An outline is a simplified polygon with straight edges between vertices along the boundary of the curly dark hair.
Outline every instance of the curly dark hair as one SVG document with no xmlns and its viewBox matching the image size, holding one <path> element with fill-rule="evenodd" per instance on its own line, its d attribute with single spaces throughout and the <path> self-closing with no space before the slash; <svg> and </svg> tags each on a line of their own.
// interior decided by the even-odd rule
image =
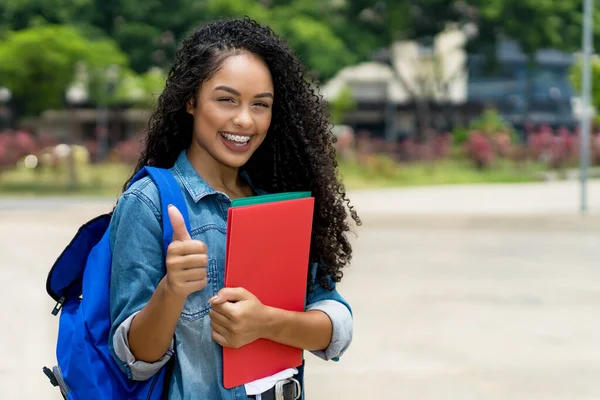
<svg viewBox="0 0 600 400">
<path fill-rule="evenodd" d="M 315 90 L 316 80 L 311 79 L 304 66 L 280 37 L 268 28 L 246 17 L 241 19 L 215 21 L 199 28 L 182 42 L 167 78 L 165 88 L 158 100 L 157 108 L 150 118 L 144 149 L 132 175 L 124 186 L 124 191 L 134 174 L 146 165 L 164 168 L 172 167 L 181 151 L 189 147 L 192 140 L 193 117 L 186 112 L 185 103 L 191 98 L 195 98 L 202 83 L 214 75 L 227 57 L 244 51 L 253 53 L 263 59 L 270 70 L 275 90 L 271 124 L 265 139 L 243 168 L 247 171 L 254 185 L 270 193 L 293 191 L 311 191 L 315 199 L 315 205 L 310 257 L 311 264 L 318 263 L 316 279 L 323 288 L 332 289 L 329 279 L 338 283 L 343 277 L 342 269 L 351 259 L 352 249 L 346 234 L 349 229 L 348 213 L 358 226 L 362 223 L 347 198 L 344 186 L 337 175 L 337 162 L 335 148 L 335 137 L 331 132 L 326 106 Z M 309 276 L 309 286 L 313 283 Z"/>
</svg>

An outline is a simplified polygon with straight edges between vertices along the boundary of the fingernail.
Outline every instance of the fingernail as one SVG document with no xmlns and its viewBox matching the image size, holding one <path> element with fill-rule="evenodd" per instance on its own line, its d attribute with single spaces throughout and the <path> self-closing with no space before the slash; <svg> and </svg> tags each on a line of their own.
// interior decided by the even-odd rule
<svg viewBox="0 0 600 400">
<path fill-rule="evenodd" d="M 169 204 L 168 207 L 169 209 L 175 206 L 172 205 L 174 204 Z"/>
<path fill-rule="evenodd" d="M 211 304 L 212 303 L 218 299 L 219 297 L 220 296 L 216 295 L 212 297 L 208 300 Z"/>
</svg>

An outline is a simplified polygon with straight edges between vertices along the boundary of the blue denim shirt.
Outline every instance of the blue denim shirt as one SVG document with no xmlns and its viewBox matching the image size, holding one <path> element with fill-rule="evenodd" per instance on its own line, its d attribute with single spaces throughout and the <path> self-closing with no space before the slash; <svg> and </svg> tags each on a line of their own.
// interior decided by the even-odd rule
<svg viewBox="0 0 600 400">
<path fill-rule="evenodd" d="M 187 151 L 182 151 L 171 171 L 182 189 L 187 204 L 192 238 L 203 241 L 208 249 L 207 286 L 201 291 L 191 294 L 187 299 L 175 332 L 175 337 L 169 350 L 161 359 L 153 363 L 147 363 L 135 359 L 128 346 L 128 334 L 132 319 L 148 302 L 166 271 L 162 243 L 162 221 L 159 193 L 152 180 L 146 177 L 133 184 L 121 197 L 114 212 L 110 228 L 110 241 L 113 258 L 110 293 L 111 327 L 109 346 L 116 360 L 130 379 L 145 380 L 151 378 L 175 353 L 175 364 L 169 392 L 169 399 L 247 399 L 244 386 L 228 389 L 223 388 L 222 363 L 222 348 L 212 339 L 209 314 L 210 306 L 208 300 L 224 286 L 224 270 L 227 216 L 230 200 L 225 194 L 216 191 L 201 178 L 187 158 Z M 324 360 L 338 360 L 350 344 L 353 332 L 352 314 L 349 306 L 336 290 L 332 291 L 324 290 L 317 283 L 307 298 L 306 310 L 318 309 L 326 313 L 332 321 L 333 333 L 329 347 L 323 351 L 311 352 Z M 298 379 L 302 379 L 303 371 L 300 367 Z M 256 194 L 264 194 L 260 190 L 253 188 Z M 311 271 L 317 272 L 315 264 Z"/>
</svg>

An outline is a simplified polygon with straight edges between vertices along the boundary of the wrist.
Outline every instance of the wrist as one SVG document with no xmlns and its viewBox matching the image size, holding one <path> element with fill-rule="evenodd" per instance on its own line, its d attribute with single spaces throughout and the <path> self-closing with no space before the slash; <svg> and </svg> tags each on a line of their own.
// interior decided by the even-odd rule
<svg viewBox="0 0 600 400">
<path fill-rule="evenodd" d="M 262 338 L 273 341 L 277 341 L 278 333 L 281 328 L 285 312 L 283 310 L 269 306 L 263 306 L 262 319 L 262 327 L 263 327 L 261 335 Z"/>
<path fill-rule="evenodd" d="M 169 286 L 166 275 L 159 283 L 157 290 L 160 290 L 161 298 L 167 303 L 172 304 L 175 306 L 181 306 L 182 310 L 188 296 L 181 295 L 172 290 Z"/>
</svg>

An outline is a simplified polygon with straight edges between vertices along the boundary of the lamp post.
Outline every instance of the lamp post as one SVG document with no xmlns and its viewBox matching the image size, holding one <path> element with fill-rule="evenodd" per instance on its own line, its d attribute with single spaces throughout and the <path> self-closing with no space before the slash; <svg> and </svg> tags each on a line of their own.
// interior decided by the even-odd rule
<svg viewBox="0 0 600 400">
<path fill-rule="evenodd" d="M 580 200 L 580 210 L 582 214 L 586 213 L 588 208 L 587 199 L 587 180 L 589 157 L 589 148 L 591 109 L 591 64 L 592 42 L 593 34 L 592 30 L 593 14 L 593 5 L 592 0 L 584 0 L 584 22 L 582 38 L 583 55 L 582 76 L 582 89 L 583 113 L 581 122 L 580 155 L 580 179 L 581 183 Z"/>
<path fill-rule="evenodd" d="M 86 90 L 80 85 L 74 84 L 67 89 L 66 97 L 68 108 L 72 113 L 77 107 L 87 101 L 88 95 Z M 76 189 L 78 180 L 73 145 L 71 144 L 68 155 L 69 185 L 71 189 Z M 73 143 L 77 139 L 75 139 L 77 128 L 77 121 L 72 114 L 70 117 L 74 119 L 73 120 L 69 142 Z"/>
<path fill-rule="evenodd" d="M 7 128 L 10 128 L 11 122 L 10 110 L 8 110 L 6 106 L 12 97 L 12 93 L 8 88 L 4 87 L 0 87 L 0 105 L 2 116 L 2 123 L 0 126 L 0 130 L 3 130 Z"/>
<path fill-rule="evenodd" d="M 108 110 L 110 101 L 117 87 L 120 71 L 119 66 L 112 64 L 106 70 L 104 76 L 105 77 L 104 84 L 105 94 L 99 117 L 97 121 L 98 129 L 97 129 L 99 149 L 98 157 L 98 161 L 104 161 L 108 155 L 109 147 L 109 114 Z"/>
<path fill-rule="evenodd" d="M 384 114 L 384 135 L 386 142 L 392 142 L 396 140 L 396 104 L 393 100 L 391 94 L 391 88 L 392 82 L 388 80 L 385 84 Z M 391 59 L 391 56 L 388 50 L 383 50 L 373 54 L 373 60 L 389 66 L 392 72 L 392 76 L 396 78 L 397 77 L 397 73 Z"/>
</svg>

